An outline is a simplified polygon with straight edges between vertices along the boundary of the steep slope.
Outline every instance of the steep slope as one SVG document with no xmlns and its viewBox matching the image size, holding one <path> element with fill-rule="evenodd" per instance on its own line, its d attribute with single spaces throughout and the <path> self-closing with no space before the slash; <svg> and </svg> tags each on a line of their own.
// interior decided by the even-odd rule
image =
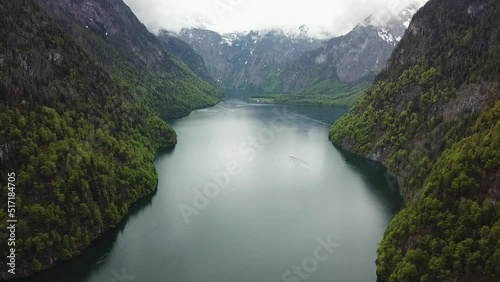
<svg viewBox="0 0 500 282">
<path fill-rule="evenodd" d="M 493 0 L 431 0 L 415 16 L 408 30 L 390 58 L 387 69 L 379 74 L 370 90 L 349 113 L 333 126 L 330 137 L 334 143 L 360 155 L 383 162 L 397 175 L 402 193 L 408 199 L 408 204 L 391 223 L 380 245 L 377 262 L 379 279 L 383 281 L 498 281 L 500 277 L 500 208 L 500 97 L 500 22 L 498 18 L 500 2 Z"/>
<path fill-rule="evenodd" d="M 321 41 L 307 36 L 307 27 L 302 26 L 297 34 L 289 34 L 280 29 L 227 34 L 220 35 L 216 32 L 195 28 L 182 30 L 179 34 L 179 38 L 187 42 L 204 58 L 211 73 L 215 78 L 228 88 L 247 88 L 253 91 L 259 91 L 269 76 L 279 71 L 287 62 L 295 59 L 304 53 L 319 47 Z"/>
<path fill-rule="evenodd" d="M 344 36 L 334 38 L 323 44 L 320 48 L 306 53 L 296 60 L 289 62 L 283 70 L 268 82 L 266 92 L 270 94 L 289 94 L 301 96 L 321 95 L 333 97 L 338 96 L 344 97 L 356 94 L 361 94 L 368 84 L 386 65 L 387 60 L 404 33 L 409 22 L 422 3 L 418 1 L 411 4 L 395 14 L 385 12 L 390 16 L 386 20 L 381 13 L 375 13 Z"/>
<path fill-rule="evenodd" d="M 0 90 L 0 173 L 3 177 L 9 174 L 15 187 L 2 181 L 0 189 L 3 195 L 15 196 L 16 239 L 15 244 L 1 249 L 1 255 L 5 258 L 11 254 L 10 248 L 15 248 L 16 263 L 14 276 L 7 272 L 5 264 L 0 275 L 0 279 L 19 277 L 31 274 L 77 255 L 96 238 L 117 224 L 127 212 L 131 204 L 156 189 L 157 177 L 153 162 L 158 147 L 173 146 L 176 142 L 175 132 L 150 109 L 143 106 L 139 99 L 127 87 L 116 82 L 99 62 L 67 34 L 32 0 L 0 1 L 0 4 Z M 12 210 L 7 213 L 7 200 L 0 203 L 0 239 L 7 243 L 6 223 Z"/>
<path fill-rule="evenodd" d="M 214 78 L 210 74 L 206 66 L 204 59 L 187 43 L 181 40 L 174 35 L 165 30 L 161 30 L 158 35 L 159 40 L 164 47 L 174 55 L 181 59 L 186 65 L 200 77 L 207 81 L 214 82 Z"/>
<path fill-rule="evenodd" d="M 212 80 L 202 80 L 178 58 L 172 55 L 181 51 L 169 52 L 156 36 L 150 33 L 125 4 L 120 0 L 95 0 L 83 1 L 61 0 L 36 0 L 47 12 L 55 18 L 63 29 L 72 35 L 81 44 L 101 61 L 114 78 L 142 97 L 144 102 L 161 114 L 162 118 L 169 118 L 187 115 L 192 109 L 215 104 L 220 100 L 221 91 Z M 201 69 L 194 69 L 198 74 Z M 206 73 L 205 78 L 210 77 Z"/>
</svg>

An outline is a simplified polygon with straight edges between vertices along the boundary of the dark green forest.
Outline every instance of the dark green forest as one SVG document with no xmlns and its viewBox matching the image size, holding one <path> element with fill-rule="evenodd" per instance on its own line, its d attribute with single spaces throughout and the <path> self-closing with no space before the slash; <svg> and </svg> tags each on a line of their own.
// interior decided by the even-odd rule
<svg viewBox="0 0 500 282">
<path fill-rule="evenodd" d="M 187 115 L 194 109 L 213 105 L 220 101 L 222 89 L 194 59 L 190 64 L 200 66 L 194 72 L 176 54 L 189 57 L 192 52 L 186 45 L 174 42 L 175 51 L 148 31 L 122 1 L 92 0 L 97 10 L 91 11 L 83 6 L 85 1 L 18 0 L 0 2 L 0 171 L 2 180 L 12 171 L 16 174 L 17 276 L 29 275 L 76 256 L 94 240 L 119 223 L 134 202 L 156 190 L 158 178 L 153 163 L 158 149 L 176 145 L 176 133 L 164 120 Z M 496 0 L 430 0 L 415 16 L 408 30 L 390 58 L 387 69 L 378 75 L 373 83 L 346 84 L 325 79 L 291 96 L 277 95 L 273 83 L 263 90 L 276 102 L 302 104 L 319 103 L 353 108 L 332 127 L 329 137 L 334 144 L 362 156 L 384 163 L 397 177 L 406 205 L 391 222 L 378 249 L 377 272 L 379 281 L 500 281 L 500 275 L 500 39 L 500 2 Z M 5 200 L 0 206 L 0 240 L 7 240 Z M 0 182 L 0 189 L 5 196 L 9 190 L 5 182 Z M 1 247 L 4 258 L 9 254 Z"/>
<path fill-rule="evenodd" d="M 185 115 L 195 108 L 213 104 L 220 100 L 220 90 L 209 81 L 204 81 L 198 77 L 175 57 L 166 57 L 160 64 L 142 68 L 126 62 L 122 54 L 112 63 L 99 57 L 65 30 L 39 6 L 31 0 L 0 1 L 0 4 L 0 122 L 0 173 L 3 179 L 10 171 L 16 174 L 17 257 L 16 276 L 25 276 L 77 255 L 95 239 L 121 221 L 133 203 L 157 189 L 157 176 L 153 163 L 157 149 L 176 145 L 176 133 L 162 118 Z M 6 240 L 6 201 L 0 208 L 0 240 Z M 126 49 L 109 44 L 99 52 L 101 56 L 110 58 Z M 7 195 L 7 183 L 1 182 L 2 194 Z M 2 247 L 2 256 L 7 257 L 7 250 Z"/>
<path fill-rule="evenodd" d="M 275 103 L 302 105 L 325 105 L 349 108 L 355 105 L 359 98 L 364 95 L 366 91 L 369 87 L 373 77 L 367 77 L 354 82 L 343 82 L 335 75 L 330 78 L 324 78 L 325 72 L 320 70 L 314 69 L 312 65 L 310 70 L 314 75 L 310 84 L 294 89 L 292 93 L 282 93 L 283 85 L 287 79 L 285 74 L 280 72 L 270 73 L 267 75 L 265 85 L 260 89 L 260 93 L 253 96 L 256 98 L 266 98 L 271 99 Z"/>
<path fill-rule="evenodd" d="M 415 16 L 408 30 L 389 61 L 388 68 L 378 75 L 373 85 L 352 110 L 332 127 L 330 137 L 333 143 L 358 154 L 384 163 L 398 178 L 400 188 L 407 201 L 405 208 L 393 219 L 379 247 L 377 262 L 377 273 L 380 281 L 498 281 L 500 276 L 500 208 L 497 203 L 500 198 L 500 48 L 499 26 L 500 2 L 492 0 L 486 1 L 461 0 L 457 1 L 431 0 Z"/>
<path fill-rule="evenodd" d="M 338 81 L 333 82 L 329 80 L 324 80 L 324 81 L 316 83 L 301 90 L 297 93 L 285 94 L 275 94 L 280 92 L 271 88 L 266 89 L 264 94 L 258 95 L 254 95 L 254 98 L 261 98 L 272 99 L 273 103 L 303 105 L 325 105 L 339 107 L 350 108 L 355 105 L 358 100 L 364 95 L 370 84 L 368 80 L 359 81 L 354 83 L 345 83 Z"/>
<path fill-rule="evenodd" d="M 148 31 L 146 27 L 139 21 L 131 10 L 122 1 L 108 0 L 92 1 L 92 9 L 83 1 L 70 1 L 69 4 L 56 0 L 35 0 L 57 23 L 62 29 L 96 58 L 100 62 L 116 83 L 126 88 L 135 95 L 149 107 L 153 109 L 164 119 L 176 118 L 188 115 L 192 110 L 208 106 L 212 106 L 221 100 L 223 90 L 208 73 L 202 78 L 196 74 L 186 64 L 172 54 L 178 54 L 185 58 L 185 53 L 195 54 L 194 50 L 182 50 L 190 46 L 172 46 L 164 42 Z M 197 73 L 201 73 L 207 69 L 203 66 Z M 172 50 L 166 49 L 171 46 Z"/>
</svg>

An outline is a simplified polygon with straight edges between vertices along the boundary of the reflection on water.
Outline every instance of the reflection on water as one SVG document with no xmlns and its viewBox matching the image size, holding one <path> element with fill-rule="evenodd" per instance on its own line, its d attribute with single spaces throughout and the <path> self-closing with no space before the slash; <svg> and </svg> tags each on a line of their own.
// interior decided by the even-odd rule
<svg viewBox="0 0 500 282">
<path fill-rule="evenodd" d="M 159 177 L 158 191 L 134 205 L 128 217 L 113 231 L 105 235 L 79 257 L 27 281 L 120 281 L 122 274 L 137 281 L 229 282 L 282 281 L 376 281 L 375 262 L 377 246 L 389 221 L 403 204 L 397 191 L 393 192 L 385 180 L 383 167 L 373 162 L 367 161 L 335 148 L 327 139 L 330 125 L 346 111 L 329 107 L 260 105 L 230 99 L 212 108 L 195 111 L 188 117 L 170 122 L 177 132 L 179 144 L 174 148 L 160 151 L 155 162 Z"/>
<path fill-rule="evenodd" d="M 78 257 L 33 277 L 25 279 L 14 280 L 16 281 L 25 282 L 74 281 L 100 281 L 98 280 L 91 280 L 90 278 L 94 272 L 105 271 L 111 256 L 119 253 L 121 247 L 117 245 L 119 235 L 125 230 L 128 221 L 132 220 L 144 210 L 152 207 L 152 200 L 158 192 L 154 191 L 153 193 L 141 199 L 129 209 L 129 213 L 122 222 L 117 225 L 116 229 L 106 233 L 94 242 L 91 247 L 83 251 Z"/>
</svg>

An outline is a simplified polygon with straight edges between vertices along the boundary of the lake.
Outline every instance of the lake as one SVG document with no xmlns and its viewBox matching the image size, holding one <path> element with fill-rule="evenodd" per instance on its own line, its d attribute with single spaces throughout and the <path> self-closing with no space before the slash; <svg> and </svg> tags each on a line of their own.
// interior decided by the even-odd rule
<svg viewBox="0 0 500 282">
<path fill-rule="evenodd" d="M 347 111 L 330 107 L 262 105 L 235 100 L 228 100 L 214 107 L 193 112 L 190 116 L 170 122 L 177 132 L 179 144 L 173 149 L 161 151 L 155 162 L 159 177 L 158 191 L 133 206 L 128 217 L 114 230 L 102 237 L 79 257 L 25 281 L 144 281 L 203 282 L 340 281 L 376 281 L 375 259 L 377 247 L 389 222 L 404 203 L 381 165 L 352 155 L 335 148 L 328 140 L 329 126 Z"/>
</svg>

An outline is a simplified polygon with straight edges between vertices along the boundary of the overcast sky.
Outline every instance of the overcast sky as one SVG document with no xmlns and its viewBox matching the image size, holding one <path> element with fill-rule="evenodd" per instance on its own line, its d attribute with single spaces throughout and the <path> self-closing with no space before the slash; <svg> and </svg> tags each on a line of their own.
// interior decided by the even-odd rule
<svg viewBox="0 0 500 282">
<path fill-rule="evenodd" d="M 313 27 L 323 27 L 332 35 L 344 34 L 376 10 L 391 11 L 412 0 L 124 0 L 143 23 L 153 32 L 163 29 L 177 31 L 193 23 L 195 19 L 200 19 L 205 23 L 209 24 L 208 28 L 221 33 L 235 31 L 255 30 L 278 27 L 286 29 L 296 29 L 303 24 Z"/>
</svg>

